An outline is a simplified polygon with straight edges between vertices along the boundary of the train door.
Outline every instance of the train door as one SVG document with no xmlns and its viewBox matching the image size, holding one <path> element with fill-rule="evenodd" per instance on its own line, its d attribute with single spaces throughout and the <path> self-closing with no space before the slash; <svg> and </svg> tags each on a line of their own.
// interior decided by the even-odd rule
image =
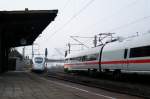
<svg viewBox="0 0 150 99">
<path fill-rule="evenodd" d="M 126 71 L 128 70 L 128 59 L 129 53 L 128 48 L 125 48 L 124 53 L 124 60 L 122 65 L 122 69 Z"/>
</svg>

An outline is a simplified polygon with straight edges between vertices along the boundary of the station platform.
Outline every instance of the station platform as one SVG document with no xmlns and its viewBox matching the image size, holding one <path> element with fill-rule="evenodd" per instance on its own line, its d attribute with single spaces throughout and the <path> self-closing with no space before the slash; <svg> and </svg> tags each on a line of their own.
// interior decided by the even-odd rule
<svg viewBox="0 0 150 99">
<path fill-rule="evenodd" d="M 36 75 L 29 72 L 8 72 L 6 73 L 1 75 L 0 78 L 0 99 L 70 99 L 66 97 L 69 96 L 68 92 L 65 93 L 62 89 L 62 91 L 58 88 L 52 84 L 51 84 L 48 82 L 41 79 Z M 65 98 L 62 97 L 64 97 L 65 95 Z"/>
<path fill-rule="evenodd" d="M 0 75 L 0 99 L 136 99 L 140 99 L 140 98 L 132 96 L 121 94 L 110 92 L 98 89 L 88 87 L 80 85 L 74 84 L 69 84 L 69 82 L 67 82 L 59 81 L 51 79 L 47 79 L 38 75 L 34 74 L 30 72 L 24 72 L 26 71 L 18 72 L 14 71 L 12 72 L 8 72 Z"/>
</svg>

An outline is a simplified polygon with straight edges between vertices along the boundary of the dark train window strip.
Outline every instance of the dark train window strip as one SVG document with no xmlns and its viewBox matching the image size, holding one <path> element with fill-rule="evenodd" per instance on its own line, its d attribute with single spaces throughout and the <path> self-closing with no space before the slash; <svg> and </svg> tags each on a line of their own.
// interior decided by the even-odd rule
<svg viewBox="0 0 150 99">
<path fill-rule="evenodd" d="M 99 54 L 89 54 L 91 55 L 87 55 L 78 57 L 71 58 L 68 60 L 73 61 L 87 61 L 98 60 L 98 58 Z"/>
<path fill-rule="evenodd" d="M 130 50 L 130 58 L 141 57 L 146 57 L 150 56 L 150 46 L 142 46 L 144 47 L 140 47 L 132 48 Z"/>
</svg>

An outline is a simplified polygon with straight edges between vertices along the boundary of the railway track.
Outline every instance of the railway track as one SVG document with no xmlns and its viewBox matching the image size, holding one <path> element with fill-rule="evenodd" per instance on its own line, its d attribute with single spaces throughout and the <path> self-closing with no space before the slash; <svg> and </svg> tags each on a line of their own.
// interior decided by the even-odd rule
<svg viewBox="0 0 150 99">
<path fill-rule="evenodd" d="M 132 81 L 130 82 L 125 81 L 125 82 L 121 80 L 120 82 L 120 80 L 118 81 L 110 79 L 103 79 L 102 77 L 102 79 L 95 77 L 97 78 L 93 78 L 88 76 L 81 75 L 76 73 L 72 73 L 68 74 L 61 71 L 50 71 L 47 73 L 43 75 L 46 77 L 51 78 L 55 78 L 61 80 L 68 81 L 74 83 L 80 84 L 88 86 L 93 87 L 104 89 L 106 90 L 115 92 L 120 93 L 127 94 L 131 95 L 138 96 L 145 98 L 150 98 L 150 85 L 146 84 L 147 85 L 138 83 Z"/>
</svg>

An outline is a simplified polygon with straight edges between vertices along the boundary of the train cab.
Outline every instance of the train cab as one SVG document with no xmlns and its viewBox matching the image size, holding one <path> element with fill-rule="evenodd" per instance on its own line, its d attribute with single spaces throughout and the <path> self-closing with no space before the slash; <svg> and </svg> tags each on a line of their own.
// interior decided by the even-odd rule
<svg viewBox="0 0 150 99">
<path fill-rule="evenodd" d="M 32 67 L 32 71 L 44 71 L 45 69 L 45 58 L 40 56 L 36 56 L 38 57 L 35 57 L 32 59 L 33 63 Z"/>
</svg>

